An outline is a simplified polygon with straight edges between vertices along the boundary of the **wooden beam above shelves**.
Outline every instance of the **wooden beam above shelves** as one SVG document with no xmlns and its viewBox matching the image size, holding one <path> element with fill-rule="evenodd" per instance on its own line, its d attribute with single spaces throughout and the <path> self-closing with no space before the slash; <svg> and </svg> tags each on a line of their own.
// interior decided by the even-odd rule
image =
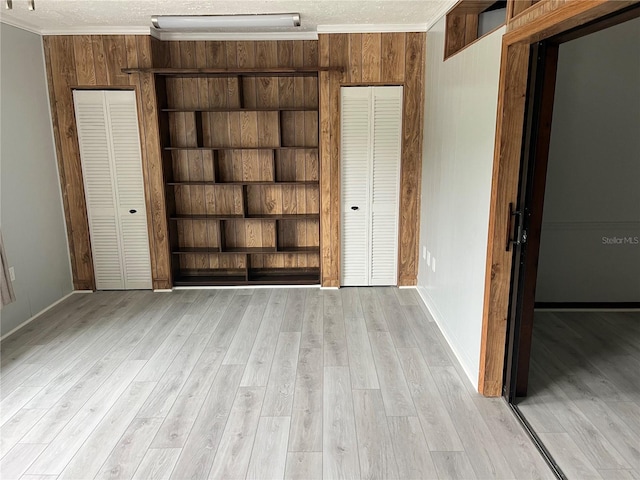
<svg viewBox="0 0 640 480">
<path fill-rule="evenodd" d="M 185 221 L 194 220 L 243 220 L 247 219 L 252 220 L 257 220 L 261 219 L 270 220 L 294 220 L 315 219 L 319 219 L 319 214 L 312 214 L 306 213 L 304 214 L 247 214 L 246 216 L 242 215 L 208 215 L 204 214 L 182 215 L 176 215 L 169 218 L 172 220 L 178 221 L 187 220 Z"/>
<path fill-rule="evenodd" d="M 141 73 L 150 73 L 165 76 L 172 76 L 215 77 L 255 76 L 317 76 L 319 72 L 334 71 L 343 71 L 343 67 L 301 67 L 297 68 L 247 68 L 227 69 L 205 68 L 125 68 L 121 71 L 126 74 Z"/>
<path fill-rule="evenodd" d="M 171 252 L 176 255 L 197 254 L 244 254 L 248 255 L 257 254 L 292 254 L 301 253 L 305 254 L 310 253 L 319 253 L 319 247 L 309 246 L 295 246 L 291 247 L 210 247 L 180 247 Z"/>
</svg>

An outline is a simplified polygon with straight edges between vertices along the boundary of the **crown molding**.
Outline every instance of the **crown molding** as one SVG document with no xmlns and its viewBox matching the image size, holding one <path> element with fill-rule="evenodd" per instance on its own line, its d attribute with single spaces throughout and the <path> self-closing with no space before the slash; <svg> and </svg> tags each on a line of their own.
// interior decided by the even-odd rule
<svg viewBox="0 0 640 480">
<path fill-rule="evenodd" d="M 406 32 L 426 32 L 429 24 L 423 23 L 417 24 L 346 24 L 324 25 L 317 25 L 317 33 L 319 34 L 352 33 L 383 33 Z"/>
<path fill-rule="evenodd" d="M 318 33 L 314 31 L 296 32 L 187 32 L 163 31 L 158 29 L 152 28 L 150 33 L 154 37 L 163 41 L 192 41 L 196 40 L 223 41 L 233 41 L 237 40 L 241 41 L 264 40 L 318 40 Z"/>
<path fill-rule="evenodd" d="M 46 29 L 42 29 L 39 33 L 42 35 L 150 35 L 150 27 L 132 26 L 83 26 L 81 27 L 65 27 Z"/>
<path fill-rule="evenodd" d="M 0 23 L 15 27 L 29 32 L 41 35 L 41 30 L 37 27 L 27 22 L 25 22 L 17 18 L 11 17 L 7 17 L 6 14 L 0 14 Z"/>
</svg>

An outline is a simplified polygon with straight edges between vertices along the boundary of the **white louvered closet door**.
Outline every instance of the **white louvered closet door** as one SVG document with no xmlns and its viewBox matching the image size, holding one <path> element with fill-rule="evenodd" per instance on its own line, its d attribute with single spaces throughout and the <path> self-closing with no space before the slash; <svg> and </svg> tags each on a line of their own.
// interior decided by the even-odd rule
<svg viewBox="0 0 640 480">
<path fill-rule="evenodd" d="M 135 93 L 131 91 L 87 91 L 75 90 L 74 97 L 78 135 L 96 283 L 96 288 L 100 290 L 117 289 L 152 289 L 148 234 Z"/>
<path fill-rule="evenodd" d="M 341 266 L 343 286 L 368 285 L 397 285 L 399 191 L 401 147 L 402 105 L 402 87 L 342 87 L 341 92 L 341 192 L 342 214 L 341 229 L 342 235 Z"/>
</svg>

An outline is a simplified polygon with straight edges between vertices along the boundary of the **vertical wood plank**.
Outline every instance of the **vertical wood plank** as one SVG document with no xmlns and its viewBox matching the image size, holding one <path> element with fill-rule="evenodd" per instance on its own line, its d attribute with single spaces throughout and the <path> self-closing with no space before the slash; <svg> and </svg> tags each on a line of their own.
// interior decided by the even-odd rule
<svg viewBox="0 0 640 480">
<path fill-rule="evenodd" d="M 366 33 L 362 35 L 362 82 L 381 82 L 381 39 L 382 35 L 379 33 Z"/>
<path fill-rule="evenodd" d="M 422 163 L 421 159 L 422 151 L 423 121 L 424 86 L 423 74 L 424 70 L 424 50 L 426 33 L 406 33 L 404 105 L 401 180 L 399 244 L 399 270 L 398 281 L 399 285 L 415 285 L 417 281 L 418 251 L 420 182 Z"/>
<path fill-rule="evenodd" d="M 79 35 L 73 37 L 75 61 L 77 66 L 77 85 L 95 85 L 96 83 L 94 60 L 91 36 L 87 35 Z"/>
<path fill-rule="evenodd" d="M 385 82 L 394 83 L 399 83 L 405 81 L 405 45 L 406 33 L 390 33 L 382 35 L 381 46 L 381 77 Z"/>
</svg>

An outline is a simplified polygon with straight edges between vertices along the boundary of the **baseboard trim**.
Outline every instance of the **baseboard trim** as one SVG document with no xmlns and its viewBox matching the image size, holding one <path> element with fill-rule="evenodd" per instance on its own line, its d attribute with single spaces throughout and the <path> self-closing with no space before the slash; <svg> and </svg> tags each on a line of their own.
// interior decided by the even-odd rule
<svg viewBox="0 0 640 480">
<path fill-rule="evenodd" d="M 0 337 L 0 341 L 1 341 L 13 334 L 33 321 L 37 318 L 51 309 L 68 298 L 72 295 L 76 293 L 93 293 L 93 291 L 75 291 L 75 290 L 61 298 L 42 310 L 20 324 L 10 331 Z"/>
<path fill-rule="evenodd" d="M 538 311 L 640 311 L 640 302 L 535 302 L 535 309 Z"/>
<path fill-rule="evenodd" d="M 172 289 L 154 289 L 153 292 L 156 293 L 170 293 L 174 290 Z"/>
</svg>

